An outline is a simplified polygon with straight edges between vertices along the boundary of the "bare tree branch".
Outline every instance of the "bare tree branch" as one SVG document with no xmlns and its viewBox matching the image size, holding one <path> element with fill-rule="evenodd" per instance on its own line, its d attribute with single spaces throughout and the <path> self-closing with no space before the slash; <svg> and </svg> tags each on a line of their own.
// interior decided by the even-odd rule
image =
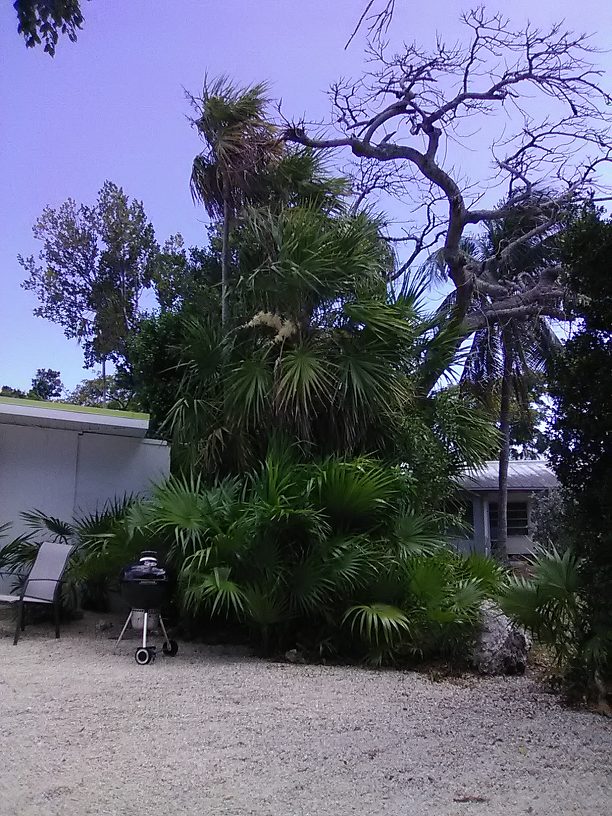
<svg viewBox="0 0 612 816">
<path fill-rule="evenodd" d="M 395 0 L 386 0 L 385 4 L 380 11 L 374 11 L 370 17 L 368 16 L 377 0 L 369 0 L 344 48 L 347 49 L 363 25 L 365 20 L 367 23 L 368 36 L 379 39 L 386 33 L 391 23 L 395 8 Z"/>
<path fill-rule="evenodd" d="M 441 243 L 444 263 L 455 288 L 453 319 L 465 329 L 539 309 L 552 316 L 563 313 L 564 285 L 551 277 L 523 275 L 510 281 L 503 272 L 516 251 L 545 240 L 561 228 L 565 214 L 598 189 L 600 167 L 612 161 L 612 95 L 601 86 L 602 72 L 592 62 L 596 50 L 587 36 L 566 31 L 560 23 L 543 30 L 529 24 L 516 30 L 505 17 L 477 8 L 461 17 L 468 35 L 464 43 L 448 46 L 440 37 L 429 52 L 414 43 L 391 55 L 380 37 L 381 25 L 389 26 L 395 4 L 368 2 L 355 32 L 367 21 L 370 38 L 367 52 L 371 67 L 359 80 L 341 80 L 330 91 L 334 114 L 332 121 L 315 134 L 302 123 L 287 123 L 285 139 L 323 150 L 349 150 L 359 161 L 392 166 L 399 177 L 404 172 L 401 200 L 414 212 L 420 206 L 420 222 L 404 230 L 406 250 L 399 274 L 405 274 L 420 254 Z M 528 207 L 531 225 L 491 257 L 476 261 L 461 249 L 467 230 L 472 224 L 487 227 Z M 478 179 L 462 178 L 456 168 L 462 165 L 464 142 L 476 132 L 498 126 L 491 138 L 491 162 Z M 363 185 L 357 194 L 360 206 L 381 184 L 384 172 L 373 185 Z M 483 207 L 488 190 L 502 189 L 503 204 Z"/>
</svg>

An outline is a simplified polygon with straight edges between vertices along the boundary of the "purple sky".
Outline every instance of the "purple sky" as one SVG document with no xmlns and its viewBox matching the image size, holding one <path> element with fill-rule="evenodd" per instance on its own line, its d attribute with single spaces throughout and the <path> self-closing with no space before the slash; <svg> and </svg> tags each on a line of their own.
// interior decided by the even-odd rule
<svg viewBox="0 0 612 816">
<path fill-rule="evenodd" d="M 54 60 L 39 50 L 27 50 L 18 36 L 11 3 L 4 1 L 0 8 L 0 385 L 25 388 L 38 367 L 59 369 L 68 388 L 89 375 L 82 367 L 82 354 L 76 343 L 65 339 L 61 328 L 31 315 L 36 298 L 19 287 L 23 275 L 15 255 L 37 253 L 38 247 L 31 234 L 31 226 L 45 205 L 57 206 L 68 197 L 92 203 L 105 178 L 120 184 L 130 196 L 142 199 L 160 241 L 180 230 L 188 244 L 204 243 L 203 211 L 193 205 L 188 188 L 191 161 L 200 146 L 185 117 L 188 111 L 182 87 L 198 92 L 204 74 L 226 73 L 245 84 L 263 79 L 270 80 L 274 94 L 282 98 L 288 114 L 298 116 L 305 112 L 313 119 L 329 112 L 324 90 L 341 75 L 358 75 L 362 62 L 361 42 L 355 41 L 347 53 L 342 49 L 365 1 L 357 0 L 96 0 L 84 2 L 85 26 L 76 44 L 61 39 Z M 515 0 L 512 20 L 520 26 L 529 14 L 534 23 L 544 23 L 565 17 L 568 27 L 595 33 L 600 47 L 609 47 L 612 30 L 612 7 L 608 0 L 562 0 L 546 4 Z M 417 39 L 428 45 L 436 28 L 451 39 L 464 3 L 442 0 L 425 3 L 397 0 L 399 10 L 393 29 L 405 40 Z M 597 60 L 612 74 L 612 57 L 607 53 Z"/>
</svg>

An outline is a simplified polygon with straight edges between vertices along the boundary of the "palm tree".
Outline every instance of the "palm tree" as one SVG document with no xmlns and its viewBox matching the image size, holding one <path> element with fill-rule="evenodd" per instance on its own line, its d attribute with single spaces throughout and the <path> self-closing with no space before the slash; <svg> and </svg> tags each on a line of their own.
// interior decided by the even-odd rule
<svg viewBox="0 0 612 816">
<path fill-rule="evenodd" d="M 513 404 L 521 415 L 526 415 L 530 408 L 530 387 L 535 377 L 545 369 L 546 364 L 560 347 L 561 343 L 554 333 L 547 320 L 538 315 L 522 319 L 512 319 L 501 325 L 494 325 L 474 334 L 462 377 L 462 387 L 477 398 L 478 402 L 489 406 L 498 412 L 500 439 L 498 481 L 498 511 L 497 534 L 492 544 L 493 553 L 500 561 L 507 558 L 507 484 L 511 442 L 511 420 Z"/>
<path fill-rule="evenodd" d="M 547 362 L 561 346 L 547 318 L 535 315 L 511 317 L 478 331 L 473 335 L 461 379 L 463 389 L 476 396 L 480 403 L 497 412 L 500 437 L 498 483 L 498 521 L 496 538 L 492 543 L 493 554 L 502 561 L 507 559 L 507 486 L 511 431 L 511 414 L 513 399 L 520 412 L 524 413 L 529 410 L 529 386 L 535 374 L 544 370 Z M 461 246 L 463 253 L 480 262 L 495 256 L 501 257 L 501 251 L 510 245 L 515 247 L 497 267 L 497 278 L 508 280 L 526 275 L 534 275 L 554 261 L 557 250 L 554 230 L 545 241 L 540 234 L 537 238 L 516 243 L 516 239 L 529 234 L 535 226 L 533 212 L 527 203 L 504 219 L 489 223 L 483 236 L 465 238 Z M 423 270 L 436 277 L 443 278 L 446 272 L 442 253 L 435 253 L 424 265 Z M 488 301 L 488 295 L 476 293 L 474 306 L 483 305 Z M 450 305 L 448 301 L 442 307 Z"/>
<path fill-rule="evenodd" d="M 210 474 L 242 472 L 264 459 L 272 437 L 279 436 L 300 448 L 305 456 L 377 454 L 390 463 L 409 463 L 412 468 L 429 474 L 435 486 L 451 468 L 477 461 L 491 451 L 489 427 L 477 414 L 471 418 L 463 403 L 446 395 L 428 395 L 421 385 L 424 353 L 433 349 L 431 321 L 425 318 L 420 307 L 418 286 L 393 295 L 386 284 L 393 258 L 381 234 L 381 224 L 366 213 L 329 215 L 310 205 L 250 210 L 243 217 L 236 253 L 238 275 L 235 290 L 236 313 L 245 316 L 231 333 L 223 332 L 214 316 L 193 318 L 186 324 L 182 368 L 184 374 L 178 398 L 170 417 L 176 444 L 173 451 L 185 454 L 184 465 Z"/>
<path fill-rule="evenodd" d="M 190 184 L 193 197 L 202 202 L 210 217 L 222 220 L 221 287 L 221 318 L 223 327 L 227 327 L 229 316 L 229 291 L 231 250 L 230 235 L 232 223 L 243 206 L 253 198 L 260 176 L 273 157 L 279 154 L 281 148 L 274 126 L 265 119 L 268 102 L 266 85 L 262 83 L 244 88 L 237 87 L 224 75 L 210 82 L 206 78 L 201 97 L 189 97 L 198 114 L 193 122 L 206 147 L 194 160 Z"/>
</svg>

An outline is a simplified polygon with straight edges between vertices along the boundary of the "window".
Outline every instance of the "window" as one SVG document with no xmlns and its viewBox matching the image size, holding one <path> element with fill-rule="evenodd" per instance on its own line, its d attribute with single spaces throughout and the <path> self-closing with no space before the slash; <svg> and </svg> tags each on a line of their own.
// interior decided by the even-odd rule
<svg viewBox="0 0 612 816">
<path fill-rule="evenodd" d="M 446 512 L 458 518 L 457 523 L 452 525 L 446 532 L 453 538 L 460 538 L 473 539 L 474 513 L 473 501 L 469 499 L 460 499 L 449 503 L 446 507 Z"/>
<path fill-rule="evenodd" d="M 507 529 L 508 536 L 527 536 L 529 532 L 528 505 L 527 502 L 509 502 L 507 506 Z M 498 517 L 498 507 L 497 503 L 489 503 L 489 518 L 491 539 L 496 539 L 497 535 Z"/>
</svg>

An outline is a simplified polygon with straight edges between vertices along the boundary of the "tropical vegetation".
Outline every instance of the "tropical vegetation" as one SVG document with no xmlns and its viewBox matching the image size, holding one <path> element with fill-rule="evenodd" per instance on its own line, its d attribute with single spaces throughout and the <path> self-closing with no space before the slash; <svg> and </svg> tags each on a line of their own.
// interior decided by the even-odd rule
<svg viewBox="0 0 612 816">
<path fill-rule="evenodd" d="M 77 404 L 113 401 L 151 411 L 151 431 L 172 441 L 173 475 L 146 499 L 128 500 L 68 524 L 34 511 L 23 516 L 32 529 L 2 550 L 2 563 L 13 568 L 32 558 L 43 531 L 76 544 L 68 582 L 99 604 L 121 565 L 146 541 L 158 547 L 176 574 L 175 614 L 181 626 L 196 635 L 216 626 L 251 639 L 266 653 L 298 646 L 309 654 L 383 662 L 427 656 L 465 654 L 484 599 L 498 598 L 507 612 L 552 646 L 558 662 L 585 688 L 599 687 L 610 671 L 610 569 L 606 390 L 594 398 L 591 383 L 609 380 L 610 294 L 606 285 L 611 226 L 584 199 L 594 166 L 566 195 L 539 175 L 540 161 L 530 157 L 531 141 L 499 167 L 510 176 L 509 195 L 491 211 L 468 207 L 459 183 L 438 163 L 441 134 L 453 131 L 455 117 L 481 113 L 466 90 L 449 102 L 423 91 L 420 71 L 394 59 L 372 103 L 394 96 L 378 115 L 368 111 L 361 135 L 315 140 L 299 126 L 281 127 L 272 119 L 267 85 L 237 86 L 226 77 L 205 81 L 200 95 L 188 95 L 201 148 L 193 162 L 189 188 L 210 219 L 207 247 L 186 247 L 178 234 L 159 245 L 142 206 L 108 181 L 91 208 L 71 201 L 43 212 L 34 229 L 44 246 L 39 259 L 20 259 L 28 275 L 24 285 L 40 297 L 36 313 L 57 322 L 85 348 L 87 364 L 101 363 L 101 376 L 82 383 L 70 397 Z M 547 550 L 536 558 L 531 578 L 509 578 L 502 567 L 486 559 L 460 556 L 449 547 L 447 531 L 460 521 L 454 500 L 456 476 L 494 454 L 500 457 L 498 559 L 504 557 L 507 466 L 513 440 L 542 449 L 541 416 L 547 393 L 554 401 L 551 456 L 563 487 L 560 500 L 567 527 L 560 536 L 542 521 Z M 434 199 L 420 201 L 427 211 L 427 228 L 404 237 L 416 250 L 401 264 L 385 218 L 366 203 L 379 178 L 373 165 L 392 159 L 410 166 L 419 196 L 424 178 Z M 564 63 L 546 58 L 534 90 L 555 89 L 586 117 L 598 118 L 600 95 L 586 109 L 584 81 L 569 77 Z M 505 24 L 480 9 L 464 17 L 475 38 L 469 51 L 456 51 L 464 86 L 474 63 L 490 59 L 478 34 L 494 22 L 498 47 L 508 50 Z M 359 159 L 372 159 L 363 191 L 354 180 L 334 176 L 324 162 L 325 150 L 348 146 Z M 408 117 L 411 137 L 424 136 L 426 152 L 392 142 L 395 131 L 374 146 L 371 138 L 384 123 Z M 491 103 L 521 91 L 523 76 L 498 67 Z M 439 310 L 427 308 L 432 276 L 454 287 Z M 563 348 L 550 322 L 576 316 L 580 328 Z M 49 368 L 33 384 L 37 395 L 55 396 L 60 375 Z M 455 82 L 458 65 L 442 50 L 433 64 L 438 75 Z M 421 252 L 442 245 L 418 275 L 410 266 Z M 356 118 L 339 91 L 340 130 Z M 145 289 L 154 293 L 158 308 L 146 314 L 139 303 Z M 441 232 L 436 195 L 449 200 L 449 216 Z M 582 53 L 581 40 L 562 49 Z M 407 48 L 418 64 L 423 53 Z M 118 368 L 109 379 L 106 361 Z"/>
</svg>

